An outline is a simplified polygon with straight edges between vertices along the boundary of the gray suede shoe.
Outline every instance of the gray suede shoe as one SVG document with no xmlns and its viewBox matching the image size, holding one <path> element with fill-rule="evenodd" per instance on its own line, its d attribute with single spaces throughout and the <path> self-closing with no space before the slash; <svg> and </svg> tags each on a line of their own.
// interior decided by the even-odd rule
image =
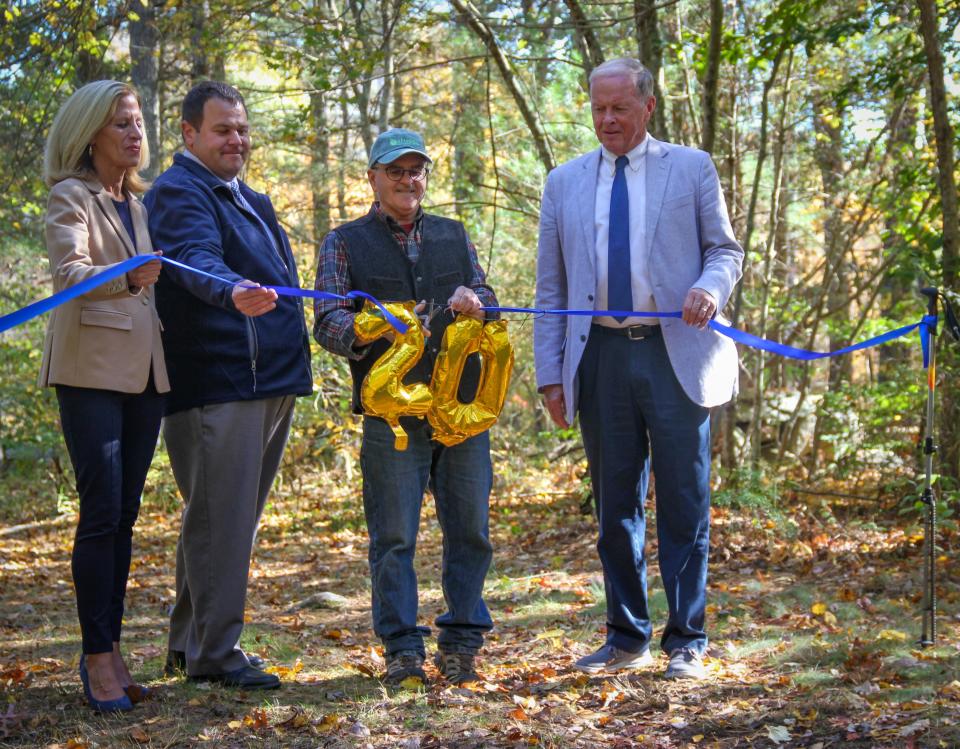
<svg viewBox="0 0 960 749">
<path fill-rule="evenodd" d="M 647 667 L 653 664 L 653 659 L 648 646 L 637 652 L 633 652 L 622 650 L 611 645 L 604 645 L 595 652 L 576 661 L 575 668 L 586 673 L 612 673 L 638 669 Z"/>
<path fill-rule="evenodd" d="M 664 674 L 667 679 L 680 679 L 701 680 L 707 677 L 701 654 L 688 648 L 679 648 L 671 651 L 669 664 Z"/>
</svg>

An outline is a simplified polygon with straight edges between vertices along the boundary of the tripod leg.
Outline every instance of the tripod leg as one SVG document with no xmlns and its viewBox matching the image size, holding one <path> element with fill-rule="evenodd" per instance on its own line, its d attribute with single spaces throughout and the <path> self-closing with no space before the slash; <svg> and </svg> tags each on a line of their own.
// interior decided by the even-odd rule
<svg viewBox="0 0 960 749">
<path fill-rule="evenodd" d="M 935 339 L 931 335 L 930 354 L 928 373 L 928 387 L 926 436 L 924 442 L 925 472 L 925 482 L 921 499 L 925 505 L 923 563 L 924 578 L 923 589 L 922 633 L 919 644 L 922 648 L 934 645 L 936 640 L 936 498 L 932 487 L 933 457 L 937 450 L 933 436 L 933 424 L 935 416 Z"/>
</svg>

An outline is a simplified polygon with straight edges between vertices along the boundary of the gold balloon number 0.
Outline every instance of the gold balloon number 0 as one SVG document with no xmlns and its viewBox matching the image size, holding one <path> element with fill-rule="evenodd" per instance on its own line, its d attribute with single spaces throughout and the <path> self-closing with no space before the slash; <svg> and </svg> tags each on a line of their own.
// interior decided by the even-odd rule
<svg viewBox="0 0 960 749">
<path fill-rule="evenodd" d="M 385 420 L 394 432 L 396 450 L 406 450 L 409 438 L 399 422 L 402 416 L 427 417 L 433 429 L 433 439 L 450 447 L 488 429 L 496 422 L 502 409 L 513 366 L 513 349 L 508 336 L 505 321 L 484 322 L 461 314 L 446 329 L 429 387 L 425 383 L 404 384 L 403 379 L 423 356 L 425 342 L 422 327 L 414 311 L 415 301 L 384 304 L 388 311 L 408 326 L 407 333 L 397 333 L 377 307 L 368 301 L 355 317 L 354 328 L 359 343 L 367 344 L 393 331 L 394 336 L 390 347 L 371 367 L 361 386 L 361 399 L 365 413 Z M 476 396 L 469 404 L 458 400 L 457 391 L 467 357 L 478 352 L 482 361 L 480 382 Z"/>
</svg>

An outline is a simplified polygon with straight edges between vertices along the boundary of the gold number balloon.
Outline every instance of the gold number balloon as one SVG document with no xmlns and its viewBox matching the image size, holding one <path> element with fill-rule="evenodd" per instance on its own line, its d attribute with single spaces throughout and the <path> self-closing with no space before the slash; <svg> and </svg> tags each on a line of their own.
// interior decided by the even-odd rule
<svg viewBox="0 0 960 749">
<path fill-rule="evenodd" d="M 431 383 L 434 402 L 427 415 L 434 430 L 433 438 L 445 445 L 452 446 L 488 429 L 497 421 L 503 406 L 513 366 L 513 350 L 509 340 L 505 321 L 487 322 L 460 314 L 446 329 L 441 349 L 435 363 Z M 478 351 L 482 361 L 481 376 L 476 397 L 469 403 L 461 403 L 456 395 L 467 357 Z"/>
<path fill-rule="evenodd" d="M 370 343 L 392 330 L 394 339 L 390 347 L 374 364 L 364 379 L 361 388 L 361 399 L 365 413 L 384 419 L 391 428 L 395 436 L 395 446 L 397 450 L 406 450 L 408 443 L 408 436 L 399 423 L 400 416 L 423 417 L 429 411 L 433 396 L 425 383 L 403 384 L 402 379 L 418 362 L 424 352 L 424 337 L 420 322 L 414 311 L 415 302 L 389 303 L 384 305 L 391 313 L 408 326 L 407 333 L 400 334 L 391 325 L 376 306 L 366 300 L 363 310 L 354 317 L 354 329 L 360 344 Z"/>
</svg>

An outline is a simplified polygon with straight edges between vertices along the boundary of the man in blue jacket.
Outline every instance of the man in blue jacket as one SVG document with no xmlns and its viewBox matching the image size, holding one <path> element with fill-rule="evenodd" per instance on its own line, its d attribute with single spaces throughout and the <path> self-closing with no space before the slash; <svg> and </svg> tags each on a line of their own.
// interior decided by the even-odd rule
<svg viewBox="0 0 960 749">
<path fill-rule="evenodd" d="M 155 183 L 145 199 L 154 243 L 167 257 L 211 275 L 203 276 L 168 266 L 157 286 L 157 306 L 163 325 L 163 342 L 171 385 L 163 431 L 174 474 L 185 503 L 177 549 L 176 602 L 171 616 L 167 673 L 184 668 L 190 677 L 248 689 L 278 688 L 279 678 L 260 669 L 262 659 L 245 654 L 238 644 L 243 626 L 248 572 L 257 525 L 282 456 L 293 415 L 295 396 L 312 393 L 309 342 L 300 298 L 279 296 L 265 285 L 298 286 L 296 266 L 287 237 L 279 225 L 270 199 L 237 179 L 251 151 L 246 108 L 240 93 L 226 84 L 208 81 L 196 85 L 183 100 L 181 126 L 185 149 Z"/>
</svg>

